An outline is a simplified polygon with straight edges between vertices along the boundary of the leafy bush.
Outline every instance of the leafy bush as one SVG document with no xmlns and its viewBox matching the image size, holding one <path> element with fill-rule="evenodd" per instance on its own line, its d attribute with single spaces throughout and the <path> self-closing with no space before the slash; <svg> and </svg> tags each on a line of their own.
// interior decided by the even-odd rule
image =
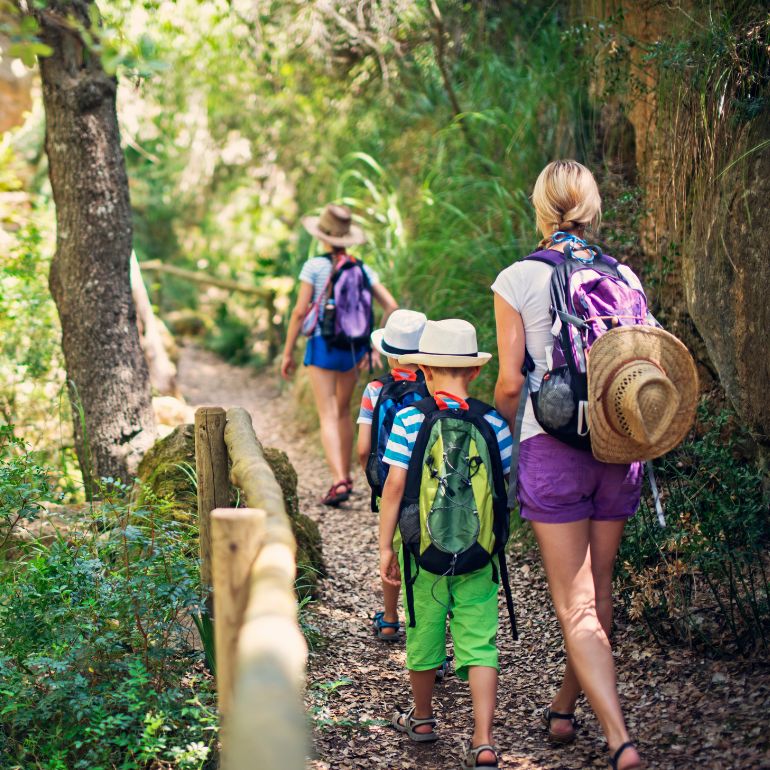
<svg viewBox="0 0 770 770">
<path fill-rule="evenodd" d="M 659 528 L 650 499 L 644 500 L 640 512 L 631 520 L 621 550 L 619 576 L 621 592 L 631 617 L 642 620 L 658 642 L 684 642 L 717 653 L 749 652 L 770 647 L 770 559 L 767 552 L 770 541 L 770 499 L 760 472 L 738 453 L 746 438 L 736 428 L 733 414 L 725 411 L 713 414 L 703 405 L 698 413 L 703 436 L 688 442 L 655 465 L 667 515 L 667 528 Z"/>
<path fill-rule="evenodd" d="M 21 560 L 0 564 L 4 579 L 0 583 L 0 747 L 5 767 L 75 770 L 79 768 L 203 768 L 216 739 L 215 699 L 211 677 L 204 669 L 202 653 L 192 648 L 189 612 L 198 610 L 198 574 L 196 562 L 185 555 L 190 536 L 178 523 L 165 521 L 152 509 L 132 509 L 125 496 L 125 488 L 105 488 L 104 501 L 83 519 L 74 520 L 47 545 L 39 540 L 29 544 Z M 18 493 L 14 476 L 0 475 L 0 500 L 9 500 Z M 22 502 L 26 510 L 35 509 L 35 499 L 32 487 Z"/>
<path fill-rule="evenodd" d="M 41 500 L 50 496 L 47 470 L 40 466 L 33 455 L 28 452 L 23 440 L 15 436 L 13 426 L 0 424 L 0 553 L 21 521 L 34 521 L 41 509 Z"/>
</svg>

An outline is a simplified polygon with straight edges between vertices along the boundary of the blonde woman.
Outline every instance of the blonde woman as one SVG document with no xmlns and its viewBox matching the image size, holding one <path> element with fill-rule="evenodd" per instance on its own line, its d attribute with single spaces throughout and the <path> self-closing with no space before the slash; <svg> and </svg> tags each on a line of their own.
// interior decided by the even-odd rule
<svg viewBox="0 0 770 770">
<path fill-rule="evenodd" d="M 641 464 L 608 464 L 595 461 L 590 449 L 576 448 L 547 433 L 536 418 L 531 399 L 527 400 L 522 423 L 517 492 L 521 517 L 530 521 L 539 545 L 550 590 L 564 638 L 567 660 L 562 684 L 542 714 L 551 742 L 568 743 L 575 739 L 577 723 L 573 714 L 579 695 L 584 692 L 606 736 L 613 770 L 628 770 L 641 767 L 640 757 L 629 738 L 617 693 L 616 675 L 609 639 L 612 622 L 612 573 L 625 522 L 638 508 L 641 486 Z M 543 170 L 536 181 L 532 197 L 538 228 L 544 237 L 535 259 L 520 260 L 501 272 L 493 285 L 500 366 L 495 392 L 495 406 L 513 427 L 524 383 L 525 352 L 529 354 L 530 390 L 538 392 L 553 346 L 550 288 L 553 268 L 548 262 L 549 252 L 563 252 L 569 247 L 577 257 L 591 258 L 582 239 L 587 229 L 598 225 L 602 201 L 592 172 L 576 161 L 554 161 Z M 631 270 L 621 265 L 618 269 L 624 280 L 639 285 Z"/>
<path fill-rule="evenodd" d="M 289 322 L 281 366 L 282 377 L 289 379 L 296 370 L 294 348 L 304 325 L 309 326 L 304 331 L 308 338 L 304 360 L 308 370 L 319 419 L 322 445 L 332 476 L 332 485 L 320 501 L 325 505 L 336 507 L 349 498 L 352 491 L 351 462 L 354 432 L 350 409 L 350 403 L 358 373 L 358 367 L 368 360 L 370 327 L 365 335 L 366 341 L 346 347 L 336 347 L 321 335 L 332 275 L 354 259 L 347 252 L 349 247 L 366 243 L 365 233 L 353 223 L 350 210 L 344 206 L 330 204 L 325 207 L 320 216 L 303 217 L 303 227 L 318 240 L 323 253 L 306 261 L 299 275 L 300 284 L 296 303 Z M 373 298 L 384 309 L 383 321 L 398 305 L 390 292 L 381 284 L 375 271 L 363 263 L 363 268 Z M 308 325 L 309 310 L 314 321 Z"/>
</svg>

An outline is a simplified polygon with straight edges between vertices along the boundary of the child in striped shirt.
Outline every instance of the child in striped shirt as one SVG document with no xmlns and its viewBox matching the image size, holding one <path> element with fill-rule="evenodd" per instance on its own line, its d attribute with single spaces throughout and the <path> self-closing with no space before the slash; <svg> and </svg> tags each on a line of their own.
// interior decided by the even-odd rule
<svg viewBox="0 0 770 770">
<path fill-rule="evenodd" d="M 359 461 L 372 488 L 372 510 L 377 512 L 379 499 L 388 469 L 382 458 L 394 417 L 399 408 L 420 400 L 428 395 L 422 374 L 414 364 L 399 365 L 397 356 L 416 352 L 421 334 L 427 320 L 424 314 L 410 310 L 398 309 L 390 315 L 384 328 L 374 331 L 371 336 L 372 346 L 387 358 L 390 371 L 387 377 L 370 382 L 364 390 L 358 420 L 359 430 L 357 448 Z M 398 605 L 399 587 L 383 583 L 384 610 L 376 612 L 372 620 L 376 637 L 384 641 L 396 641 L 400 636 L 400 627 L 398 619 Z M 379 402 L 384 393 L 383 403 Z"/>
<path fill-rule="evenodd" d="M 499 767 L 499 758 L 492 735 L 499 665 L 496 638 L 498 626 L 498 581 L 503 555 L 491 555 L 485 566 L 459 574 L 436 574 L 419 567 L 412 552 L 394 550 L 393 539 L 399 520 L 411 462 L 424 463 L 424 458 L 414 455 L 421 426 L 435 407 L 421 403 L 419 408 L 410 405 L 397 413 L 383 459 L 390 467 L 382 495 L 380 521 L 380 573 L 383 583 L 400 588 L 402 569 L 410 583 L 405 588 L 407 665 L 414 701 L 409 711 L 393 713 L 392 726 L 416 742 L 436 741 L 438 737 L 432 703 L 435 673 L 445 654 L 447 616 L 449 620 L 454 644 L 456 674 L 462 679 L 469 680 L 475 720 L 472 740 L 461 762 L 462 769 Z M 400 357 L 399 365 L 418 363 L 438 410 L 462 411 L 470 409 L 491 427 L 486 442 L 490 459 L 507 479 L 511 467 L 512 437 L 506 421 L 493 408 L 469 398 L 469 386 L 492 356 L 477 350 L 475 327 L 459 318 L 427 323 L 416 354 Z M 424 530 L 422 500 L 426 475 L 424 467 L 418 488 L 410 487 L 409 497 L 419 501 L 420 539 Z M 412 470 L 409 480 L 419 478 Z M 450 449 L 444 448 L 444 463 Z"/>
</svg>

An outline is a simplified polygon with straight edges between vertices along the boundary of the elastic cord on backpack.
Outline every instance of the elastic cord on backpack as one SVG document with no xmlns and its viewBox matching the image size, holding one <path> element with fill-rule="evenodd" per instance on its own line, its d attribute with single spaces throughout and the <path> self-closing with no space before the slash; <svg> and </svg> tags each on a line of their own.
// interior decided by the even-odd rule
<svg viewBox="0 0 770 770">
<path fill-rule="evenodd" d="M 450 566 L 446 572 L 436 578 L 431 587 L 431 596 L 436 602 L 445 608 L 450 619 L 453 617 L 453 613 L 450 604 L 442 602 L 435 594 L 435 589 L 439 581 L 443 578 L 447 578 L 447 580 L 454 575 L 454 571 L 457 557 L 454 553 Z"/>
</svg>

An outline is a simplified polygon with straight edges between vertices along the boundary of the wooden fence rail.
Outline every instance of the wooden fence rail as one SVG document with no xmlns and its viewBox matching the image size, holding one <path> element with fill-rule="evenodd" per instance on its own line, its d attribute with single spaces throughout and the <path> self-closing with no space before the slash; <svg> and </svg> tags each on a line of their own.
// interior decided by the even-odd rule
<svg viewBox="0 0 770 770">
<path fill-rule="evenodd" d="M 218 698 L 221 720 L 222 770 L 266 770 L 277 766 L 285 770 L 304 770 L 308 748 L 307 727 L 302 703 L 307 647 L 297 621 L 295 542 L 279 485 L 265 459 L 248 413 L 239 407 L 227 410 L 223 441 L 231 463 L 230 480 L 242 491 L 248 508 L 205 510 L 220 496 L 214 491 L 199 488 L 199 500 L 209 501 L 200 506 L 201 534 L 211 531 L 211 548 L 202 548 L 202 560 L 210 554 L 211 566 L 202 564 L 202 573 L 212 574 Z M 197 425 L 220 414 L 215 410 L 201 407 L 196 414 L 196 466 L 211 467 L 211 441 L 218 431 L 199 432 Z"/>
<path fill-rule="evenodd" d="M 275 302 L 277 294 L 276 289 L 242 283 L 234 280 L 218 278 L 201 271 L 189 270 L 164 263 L 159 260 L 149 260 L 141 262 L 141 270 L 145 272 L 152 272 L 170 275 L 192 282 L 238 292 L 257 297 L 263 302 L 267 316 L 267 329 L 268 357 L 271 361 L 277 353 L 280 346 L 282 332 L 279 324 L 275 323 L 276 311 L 276 306 Z"/>
</svg>

